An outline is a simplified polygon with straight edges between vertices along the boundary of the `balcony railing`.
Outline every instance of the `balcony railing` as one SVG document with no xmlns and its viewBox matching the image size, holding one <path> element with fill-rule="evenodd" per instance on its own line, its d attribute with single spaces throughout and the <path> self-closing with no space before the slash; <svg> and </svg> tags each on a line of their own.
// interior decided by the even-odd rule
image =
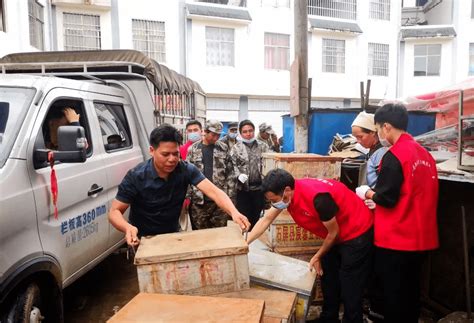
<svg viewBox="0 0 474 323">
<path fill-rule="evenodd" d="M 357 4 L 357 0 L 308 0 L 308 14 L 310 15 L 319 16 L 352 20 L 356 20 Z"/>
<path fill-rule="evenodd" d="M 196 0 L 196 2 L 209 3 L 217 4 L 234 6 L 243 7 L 247 7 L 247 0 Z"/>
</svg>

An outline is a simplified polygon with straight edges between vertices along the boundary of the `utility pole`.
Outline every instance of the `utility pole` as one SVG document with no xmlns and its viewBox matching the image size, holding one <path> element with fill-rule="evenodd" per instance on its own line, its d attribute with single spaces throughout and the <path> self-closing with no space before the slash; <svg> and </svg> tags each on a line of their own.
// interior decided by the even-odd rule
<svg viewBox="0 0 474 323">
<path fill-rule="evenodd" d="M 292 97 L 292 114 L 295 118 L 294 129 L 294 134 L 295 152 L 300 153 L 306 153 L 308 150 L 308 108 L 309 104 L 308 91 L 308 25 L 307 0 L 294 0 L 294 35 L 295 61 L 292 67 L 292 76 L 290 80 L 294 97 Z"/>
</svg>

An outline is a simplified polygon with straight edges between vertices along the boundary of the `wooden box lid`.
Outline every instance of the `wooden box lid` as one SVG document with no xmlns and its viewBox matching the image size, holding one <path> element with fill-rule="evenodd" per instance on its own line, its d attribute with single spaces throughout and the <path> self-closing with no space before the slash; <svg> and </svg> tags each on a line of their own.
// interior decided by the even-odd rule
<svg viewBox="0 0 474 323">
<path fill-rule="evenodd" d="M 314 270 L 310 271 L 308 262 L 303 261 L 281 255 L 268 251 L 262 250 L 252 244 L 249 253 L 249 273 L 251 281 L 266 286 L 295 292 L 306 296 L 310 296 L 314 295 L 314 291 L 316 278 L 316 274 Z"/>
<path fill-rule="evenodd" d="M 253 299 L 238 299 L 213 297 L 181 295 L 140 293 L 136 296 L 111 318 L 108 322 L 202 322 L 220 322 L 224 321 L 233 322 L 261 322 L 263 318 L 264 308 L 264 301 Z"/>
<path fill-rule="evenodd" d="M 263 156 L 265 158 L 283 162 L 334 162 L 341 161 L 345 158 L 339 157 L 325 156 L 317 154 L 309 153 L 264 153 Z"/>
<path fill-rule="evenodd" d="M 150 237 L 143 237 L 141 241 L 135 257 L 135 264 L 139 265 L 177 261 L 232 255 L 243 254 L 248 253 L 248 246 L 239 230 L 232 226 L 194 231 L 158 235 Z"/>
</svg>

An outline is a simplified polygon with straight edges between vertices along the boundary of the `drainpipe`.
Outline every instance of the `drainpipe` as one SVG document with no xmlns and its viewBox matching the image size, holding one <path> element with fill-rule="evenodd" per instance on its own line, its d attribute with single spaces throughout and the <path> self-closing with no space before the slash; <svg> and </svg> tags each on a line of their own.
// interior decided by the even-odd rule
<svg viewBox="0 0 474 323">
<path fill-rule="evenodd" d="M 53 33 L 53 21 L 52 4 L 52 0 L 48 0 L 48 15 L 49 19 L 48 23 L 49 27 L 49 51 L 53 51 L 54 49 L 53 44 L 54 46 Z"/>
<path fill-rule="evenodd" d="M 188 53 L 187 49 L 188 43 L 188 39 L 187 20 L 187 10 L 186 3 L 183 3 L 184 17 L 183 16 L 184 36 L 184 41 L 183 52 L 184 50 L 183 56 L 184 62 L 183 67 L 184 69 L 182 74 L 186 76 L 189 76 L 187 75 L 188 69 L 188 56 L 187 58 Z"/>
</svg>

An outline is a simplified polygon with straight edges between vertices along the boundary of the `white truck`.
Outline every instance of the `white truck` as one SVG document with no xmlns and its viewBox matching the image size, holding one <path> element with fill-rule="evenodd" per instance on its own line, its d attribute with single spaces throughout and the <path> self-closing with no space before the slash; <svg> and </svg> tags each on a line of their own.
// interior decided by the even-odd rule
<svg viewBox="0 0 474 323">
<path fill-rule="evenodd" d="M 134 51 L 113 50 L 107 51 L 23 53 L 7 55 L 0 60 L 0 309 L 0 322 L 63 322 L 62 290 L 100 262 L 123 243 L 123 235 L 109 224 L 107 214 L 120 182 L 128 170 L 148 157 L 148 135 L 154 127 L 165 122 L 181 127 L 190 119 L 205 119 L 206 97 L 199 84 L 157 63 L 141 53 Z M 79 124 L 60 126 L 56 133 L 51 131 L 51 119 L 60 114 L 67 106 L 80 115 Z M 48 144 L 57 133 L 59 147 L 52 150 Z M 57 204 L 52 201 L 57 191 Z M 56 181 L 52 175 L 53 165 Z"/>
</svg>

